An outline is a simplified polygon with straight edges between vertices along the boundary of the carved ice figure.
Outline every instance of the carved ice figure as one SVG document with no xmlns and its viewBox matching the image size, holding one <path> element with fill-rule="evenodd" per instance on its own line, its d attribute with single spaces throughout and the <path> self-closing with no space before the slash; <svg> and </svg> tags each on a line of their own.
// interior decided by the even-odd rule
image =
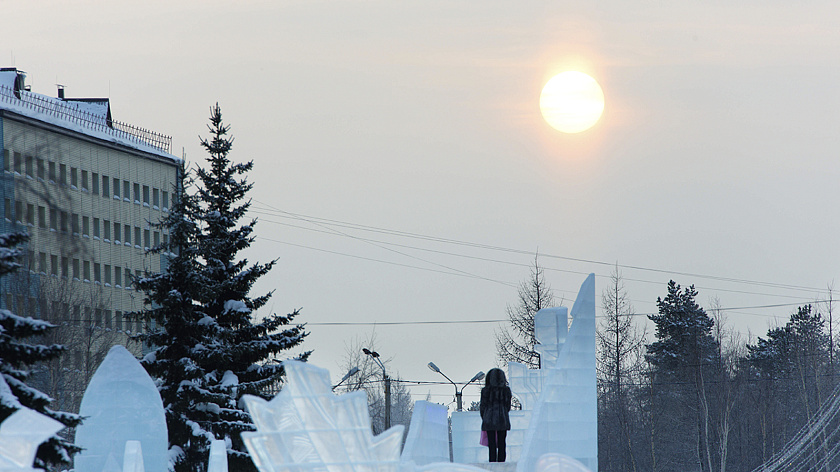
<svg viewBox="0 0 840 472">
<path fill-rule="evenodd" d="M 145 472 L 142 448 L 140 441 L 134 440 L 130 440 L 125 442 L 125 449 L 123 467 L 122 472 Z"/>
<path fill-rule="evenodd" d="M 207 472 L 228 472 L 227 446 L 224 440 L 215 440 L 211 442 Z"/>
<path fill-rule="evenodd" d="M 286 382 L 281 392 L 270 401 L 246 394 L 243 398 L 258 432 L 243 432 L 242 437 L 256 466 L 263 472 L 295 471 L 308 472 L 319 470 L 334 472 L 398 472 L 403 426 L 397 425 L 377 436 L 372 435 L 366 395 L 360 391 L 339 396 L 333 395 L 328 371 L 298 361 L 285 361 Z"/>
<path fill-rule="evenodd" d="M 0 426 L 0 471 L 8 472 L 27 471 L 33 471 L 37 470 L 32 467 L 38 447 L 64 427 L 62 423 L 26 407 L 20 406 L 20 408 L 4 420 Z M 5 399 L 14 399 L 10 389 L 1 375 L 0 377 L 0 395 Z"/>
<path fill-rule="evenodd" d="M 551 452 L 550 454 L 544 454 L 538 461 L 534 472 L 591 472 L 582 463 L 568 456 Z"/>
<path fill-rule="evenodd" d="M 245 395 L 243 399 L 254 422 L 257 432 L 243 432 L 242 438 L 257 468 L 262 472 L 487 472 L 482 469 L 466 465 L 441 461 L 418 467 L 414 461 L 400 462 L 400 454 L 403 425 L 396 425 L 376 437 L 372 433 L 365 392 L 360 391 L 337 396 L 333 393 L 328 372 L 309 364 L 290 360 L 283 363 L 286 373 L 286 381 L 280 393 L 269 402 L 257 397 Z"/>
<path fill-rule="evenodd" d="M 437 462 L 449 462 L 448 420 L 448 409 L 441 405 L 424 401 L 415 401 L 410 426 L 401 457 L 402 462 L 412 461 L 417 465 L 421 466 Z"/>
<path fill-rule="evenodd" d="M 543 454 L 560 453 L 574 458 L 591 470 L 597 472 L 597 418 L 595 360 L 595 295 L 594 274 L 590 274 L 582 285 L 571 312 L 573 323 L 554 365 L 542 364 L 543 376 L 543 388 L 534 407 L 516 472 L 531 472 L 536 470 L 537 462 Z"/>
<path fill-rule="evenodd" d="M 75 472 L 101 472 L 126 457 L 127 441 L 138 440 L 142 450 L 142 462 L 149 471 L 163 472 L 169 469 L 168 450 L 168 438 L 165 415 L 161 398 L 154 383 L 140 364 L 123 346 L 113 346 L 90 381 L 81 403 L 80 414 L 87 419 L 76 429 L 76 444 L 85 449 L 75 457 Z"/>
</svg>

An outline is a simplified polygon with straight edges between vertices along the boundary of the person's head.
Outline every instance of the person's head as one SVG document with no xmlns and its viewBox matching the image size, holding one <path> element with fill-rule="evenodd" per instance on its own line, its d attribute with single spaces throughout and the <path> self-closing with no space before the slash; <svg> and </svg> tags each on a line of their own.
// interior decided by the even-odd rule
<svg viewBox="0 0 840 472">
<path fill-rule="evenodd" d="M 501 369 L 497 368 L 492 368 L 487 372 L 485 379 L 485 386 L 492 387 L 502 387 L 507 385 L 506 377 L 504 373 Z"/>
</svg>

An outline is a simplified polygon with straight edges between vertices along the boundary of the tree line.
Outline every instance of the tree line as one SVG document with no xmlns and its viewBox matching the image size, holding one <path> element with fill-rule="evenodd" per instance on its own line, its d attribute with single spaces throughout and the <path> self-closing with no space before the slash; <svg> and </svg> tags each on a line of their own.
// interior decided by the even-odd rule
<svg viewBox="0 0 840 472">
<path fill-rule="evenodd" d="M 834 450 L 840 443 L 832 433 L 840 424 L 820 411 L 835 397 L 840 371 L 828 320 L 832 307 L 807 304 L 796 308 L 783 326 L 770 327 L 764 335 L 748 341 L 728 327 L 718 302 L 712 299 L 708 310 L 697 304 L 698 291 L 692 286 L 684 287 L 670 280 L 664 296 L 657 298 L 657 313 L 646 316 L 653 324 L 654 333 L 647 333 L 630 303 L 617 267 L 601 297 L 602 312 L 597 330 L 598 443 L 599 471 L 675 471 L 730 472 L 753 471 L 786 447 L 807 424 L 821 427 L 813 440 L 801 445 L 800 466 L 814 470 L 829 470 L 838 465 Z M 512 331 L 497 335 L 497 350 L 501 360 L 533 364 L 533 316 L 538 309 L 553 306 L 554 298 L 536 259 L 528 279 L 520 285 L 518 303 L 508 308 Z"/>
</svg>

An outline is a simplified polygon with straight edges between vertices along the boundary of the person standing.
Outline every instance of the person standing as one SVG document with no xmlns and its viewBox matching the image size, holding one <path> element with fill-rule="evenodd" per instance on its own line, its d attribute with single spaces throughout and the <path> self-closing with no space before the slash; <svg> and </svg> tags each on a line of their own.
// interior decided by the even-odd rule
<svg viewBox="0 0 840 472">
<path fill-rule="evenodd" d="M 485 385 L 481 390 L 480 413 L 482 420 L 482 430 L 487 432 L 489 452 L 489 462 L 505 462 L 506 456 L 506 434 L 511 428 L 509 413 L 511 406 L 512 394 L 503 371 L 498 368 L 493 368 L 486 374 Z"/>
</svg>

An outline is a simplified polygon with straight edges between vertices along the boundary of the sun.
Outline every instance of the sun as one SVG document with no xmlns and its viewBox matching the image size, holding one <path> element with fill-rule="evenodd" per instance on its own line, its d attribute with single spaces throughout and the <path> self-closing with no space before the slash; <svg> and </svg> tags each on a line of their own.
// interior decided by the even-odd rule
<svg viewBox="0 0 840 472">
<path fill-rule="evenodd" d="M 597 81 L 588 75 L 577 71 L 567 71 L 555 76 L 545 84 L 540 97 L 540 110 L 546 122 L 552 127 L 559 131 L 566 133 L 577 133 L 587 130 L 597 123 L 601 116 L 604 108 L 604 94 Z"/>
</svg>

